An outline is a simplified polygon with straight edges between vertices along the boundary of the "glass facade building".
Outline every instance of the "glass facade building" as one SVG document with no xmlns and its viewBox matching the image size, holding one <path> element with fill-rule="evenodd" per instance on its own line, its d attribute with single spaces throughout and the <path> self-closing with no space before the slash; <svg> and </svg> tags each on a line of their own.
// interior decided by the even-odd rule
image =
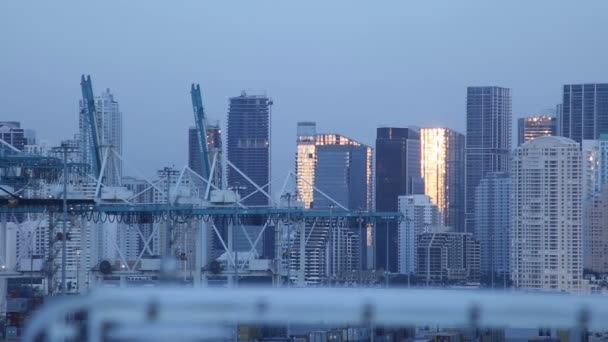
<svg viewBox="0 0 608 342">
<path fill-rule="evenodd" d="M 358 211 L 368 211 L 373 209 L 373 149 L 359 142 L 339 134 L 317 133 L 315 123 L 309 122 L 300 122 L 298 126 L 297 148 L 296 157 L 297 191 L 298 199 L 304 202 L 305 208 L 313 208 L 326 209 L 331 206 L 335 210 L 343 210 L 327 197 L 329 197 L 349 210 Z M 372 242 L 368 240 L 366 230 L 359 232 L 355 231 L 358 238 L 357 254 L 360 254 L 363 267 L 367 267 L 367 250 Z M 349 230 L 355 227 L 344 227 Z"/>
<path fill-rule="evenodd" d="M 376 146 L 376 176 L 375 207 L 376 211 L 398 211 L 398 196 L 424 193 L 424 183 L 421 176 L 420 158 L 421 151 L 419 130 L 412 128 L 382 127 L 377 129 Z M 375 262 L 376 268 L 388 269 L 392 272 L 398 272 L 398 241 L 397 224 L 390 225 L 387 229 L 376 227 L 375 232 Z"/>
<path fill-rule="evenodd" d="M 500 172 L 498 173 L 489 173 L 480 183 L 476 190 L 475 202 L 476 226 L 475 235 L 480 243 L 481 253 L 481 271 L 483 275 L 489 276 L 489 279 L 493 279 L 492 275 L 503 277 L 503 282 L 510 272 L 510 223 L 511 215 L 510 206 L 511 180 L 508 173 Z"/>
<path fill-rule="evenodd" d="M 464 185 L 465 181 L 464 174 L 464 166 L 465 160 L 464 155 L 465 139 L 464 135 L 448 128 L 422 128 L 420 132 L 421 148 L 421 173 L 424 180 L 424 192 L 438 208 L 441 216 L 441 224 L 452 228 L 457 231 L 464 231 Z"/>
<path fill-rule="evenodd" d="M 518 146 L 537 137 L 544 136 L 552 136 L 557 135 L 557 128 L 558 124 L 556 116 L 541 115 L 543 116 L 538 116 L 519 118 L 518 121 Z"/>
<path fill-rule="evenodd" d="M 252 95 L 242 91 L 240 96 L 230 98 L 227 122 L 227 130 L 226 147 L 227 159 L 239 169 L 247 178 L 230 166 L 226 166 L 227 181 L 228 187 L 237 190 L 242 199 L 256 191 L 256 187 L 249 182 L 248 178 L 260 187 L 264 187 L 264 191 L 270 194 L 271 190 L 269 183 L 271 166 L 271 138 L 270 125 L 272 100 L 265 95 Z M 234 230 L 235 250 L 247 253 L 250 249 L 248 240 L 254 241 L 261 230 L 262 222 L 242 222 L 248 236 L 240 229 Z M 257 246 L 258 253 L 264 257 L 269 258 L 274 257 L 274 226 L 270 226 L 264 231 L 263 242 Z M 261 192 L 257 192 L 240 203 L 246 206 L 270 206 L 270 199 Z"/>
<path fill-rule="evenodd" d="M 272 102 L 266 95 L 248 95 L 244 90 L 240 96 L 230 98 L 227 125 L 227 159 L 259 186 L 262 187 L 268 184 L 270 180 L 270 119 Z M 241 198 L 257 190 L 246 178 L 231 167 L 227 169 L 227 180 L 229 187 L 238 187 Z M 243 204 L 249 206 L 269 206 L 269 200 L 263 193 L 259 192 L 244 200 Z M 270 189 L 268 185 L 264 190 L 270 194 Z"/>
<path fill-rule="evenodd" d="M 564 85 L 563 90 L 563 100 L 559 122 L 560 130 L 560 135 L 574 140 L 580 144 L 584 140 L 594 140 L 599 138 L 601 134 L 608 134 L 608 84 L 580 84 Z"/>
<path fill-rule="evenodd" d="M 466 214 L 465 229 L 469 232 L 475 232 L 475 191 L 480 182 L 489 172 L 509 172 L 511 155 L 511 129 L 512 125 L 511 90 L 507 88 L 491 86 L 487 87 L 467 87 L 466 143 L 466 203 Z"/>
</svg>

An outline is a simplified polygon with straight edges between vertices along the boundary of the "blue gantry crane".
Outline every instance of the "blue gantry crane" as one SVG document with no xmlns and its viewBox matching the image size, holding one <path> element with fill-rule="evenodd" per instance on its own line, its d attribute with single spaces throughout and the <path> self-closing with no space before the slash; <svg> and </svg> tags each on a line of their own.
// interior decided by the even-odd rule
<svg viewBox="0 0 608 342">
<path fill-rule="evenodd" d="M 201 176 L 208 180 L 210 179 L 210 173 L 209 150 L 207 142 L 207 136 L 206 121 L 200 88 L 200 84 L 191 84 L 191 94 L 193 109 L 198 137 L 200 158 L 201 162 Z"/>
<path fill-rule="evenodd" d="M 81 80 L 81 86 L 84 105 L 84 111 L 86 111 L 88 124 L 90 129 L 90 146 L 83 147 L 89 149 L 92 156 L 92 160 L 91 171 L 96 178 L 99 177 L 101 166 L 101 158 L 99 137 L 97 129 L 97 122 L 96 118 L 97 116 L 95 105 L 95 101 L 92 88 L 92 82 L 89 74 L 85 79 L 85 75 L 82 75 Z"/>
</svg>

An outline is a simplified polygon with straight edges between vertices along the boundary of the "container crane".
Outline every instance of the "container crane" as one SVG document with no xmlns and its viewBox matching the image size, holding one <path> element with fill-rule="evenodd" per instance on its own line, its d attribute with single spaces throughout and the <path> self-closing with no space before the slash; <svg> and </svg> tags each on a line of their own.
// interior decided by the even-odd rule
<svg viewBox="0 0 608 342">
<path fill-rule="evenodd" d="M 201 176 L 208 180 L 211 178 L 210 172 L 209 151 L 207 139 L 207 134 L 206 121 L 200 88 L 200 84 L 192 84 L 191 89 L 191 94 L 193 109 L 195 120 L 199 144 L 199 150 L 201 162 Z"/>
<path fill-rule="evenodd" d="M 96 117 L 97 115 L 95 105 L 95 101 L 92 88 L 92 82 L 89 74 L 85 79 L 85 75 L 81 75 L 81 85 L 83 101 L 86 107 L 82 110 L 86 111 L 91 137 L 91 142 L 92 146 L 87 146 L 92 154 L 92 161 L 91 170 L 95 178 L 99 177 L 101 167 L 101 163 L 99 137 L 97 130 L 97 122 Z"/>
</svg>

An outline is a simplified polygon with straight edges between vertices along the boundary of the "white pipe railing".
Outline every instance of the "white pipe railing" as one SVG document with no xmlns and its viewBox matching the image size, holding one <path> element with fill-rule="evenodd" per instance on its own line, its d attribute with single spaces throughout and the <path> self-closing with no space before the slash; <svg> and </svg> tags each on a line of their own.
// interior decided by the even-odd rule
<svg viewBox="0 0 608 342">
<path fill-rule="evenodd" d="M 544 327 L 603 330 L 608 329 L 608 296 L 578 296 L 561 294 L 456 290 L 390 289 L 355 289 L 333 288 L 316 289 L 290 288 L 210 288 L 204 289 L 159 287 L 155 288 L 124 288 L 120 289 L 100 288 L 83 297 L 66 297 L 48 304 L 35 314 L 26 331 L 23 341 L 32 341 L 40 335 L 76 338 L 75 331 L 65 320 L 70 314 L 80 311 L 87 312 L 88 341 L 101 341 L 102 337 L 112 333 L 109 329 L 126 329 L 131 326 L 149 324 L 156 329 L 175 329 L 176 325 L 220 327 L 233 323 L 248 324 L 313 324 L 320 323 L 371 326 L 389 326 L 398 327 L 427 325 L 448 327 L 461 326 L 503 328 L 535 328 Z"/>
</svg>

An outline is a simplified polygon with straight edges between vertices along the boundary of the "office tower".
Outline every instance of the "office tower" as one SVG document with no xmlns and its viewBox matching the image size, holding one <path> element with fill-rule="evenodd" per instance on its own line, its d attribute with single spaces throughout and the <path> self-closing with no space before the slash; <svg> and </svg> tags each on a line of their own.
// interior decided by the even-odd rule
<svg viewBox="0 0 608 342">
<path fill-rule="evenodd" d="M 373 149 L 359 142 L 339 134 L 317 133 L 315 124 L 310 122 L 298 123 L 298 137 L 296 161 L 297 188 L 298 196 L 304 203 L 306 208 L 320 208 L 325 209 L 331 206 L 336 207 L 335 203 L 328 198 L 328 196 L 349 210 L 370 210 L 374 207 L 372 201 L 373 163 Z M 313 187 L 316 187 L 319 191 L 315 191 Z"/>
<path fill-rule="evenodd" d="M 424 184 L 421 176 L 420 159 L 420 135 L 417 129 L 407 128 L 382 127 L 377 129 L 376 146 L 376 194 L 375 198 L 376 206 L 376 211 L 398 211 L 398 196 L 424 193 Z M 396 224 L 389 224 L 388 234 L 386 228 L 375 226 L 375 264 L 377 269 L 383 268 L 393 272 L 398 272 L 398 237 Z M 388 266 L 386 256 L 388 253 Z"/>
<path fill-rule="evenodd" d="M 299 122 L 297 125 L 297 140 L 296 163 L 295 167 L 297 176 L 296 183 L 297 196 L 304 204 L 305 208 L 310 208 L 313 203 L 314 189 L 313 187 L 315 178 L 317 157 L 316 154 L 317 142 L 316 123 L 312 122 Z"/>
<path fill-rule="evenodd" d="M 416 271 L 416 257 L 417 239 L 420 234 L 433 231 L 440 225 L 440 214 L 436 205 L 432 203 L 431 198 L 426 195 L 409 195 L 398 197 L 398 209 L 404 215 L 398 229 L 398 272 L 402 274 L 414 274 Z"/>
<path fill-rule="evenodd" d="M 365 211 L 372 210 L 373 206 L 372 200 L 373 194 L 373 149 L 359 142 L 339 134 L 317 133 L 315 123 L 309 122 L 298 123 L 298 134 L 296 158 L 297 191 L 299 199 L 303 201 L 306 208 L 330 209 L 336 211 L 347 209 L 354 211 Z M 373 241 L 367 241 L 367 235 L 365 230 L 358 231 L 358 227 L 344 227 L 345 234 L 356 233 L 360 245 L 356 249 L 361 258 L 360 263 L 367 269 L 367 250 Z M 345 247 L 331 244 L 333 250 Z"/>
<path fill-rule="evenodd" d="M 511 122 L 512 118 L 511 105 L 511 89 L 492 86 L 488 87 L 467 87 L 466 143 L 466 203 L 466 215 L 465 230 L 473 233 L 475 229 L 475 190 L 481 180 L 490 172 L 509 172 L 511 153 Z"/>
<path fill-rule="evenodd" d="M 227 160 L 238 168 L 240 172 L 233 167 L 227 165 L 227 183 L 230 188 L 238 192 L 241 197 L 250 196 L 241 203 L 247 206 L 266 206 L 270 205 L 270 199 L 260 191 L 253 194 L 257 189 L 249 180 L 255 183 L 267 193 L 271 195 L 270 180 L 270 150 L 271 146 L 270 123 L 272 100 L 265 95 L 252 95 L 242 91 L 240 96 L 230 98 L 227 122 Z M 261 229 L 261 222 L 254 222 L 244 227 L 249 237 L 245 236 L 241 229 L 235 229 L 235 240 L 240 241 L 255 240 Z M 274 247 L 260 242 L 258 246 L 258 252 L 269 258 L 273 257 Z M 272 241 L 274 237 L 274 227 L 268 227 L 265 231 L 263 241 Z M 236 243 L 237 251 L 250 251 L 248 244 Z"/>
<path fill-rule="evenodd" d="M 272 101 L 265 95 L 250 95 L 243 91 L 240 96 L 230 98 L 227 125 L 227 159 L 249 178 L 259 186 L 264 188 L 265 192 L 270 193 L 270 188 L 268 184 L 270 180 L 270 112 Z M 242 175 L 232 167 L 227 167 L 228 186 L 234 188 L 238 188 L 239 193 L 243 197 L 253 192 L 257 189 Z M 269 200 L 263 193 L 259 192 L 246 199 L 243 203 L 248 206 L 269 206 Z"/>
<path fill-rule="evenodd" d="M 559 124 L 561 136 L 567 137 L 581 144 L 583 140 L 594 140 L 599 138 L 601 134 L 608 134 L 608 83 L 601 84 L 578 84 L 564 85 L 563 90 L 563 100 Z"/>
<path fill-rule="evenodd" d="M 198 134 L 196 127 L 190 127 L 188 134 L 188 167 L 200 175 L 202 172 L 202 168 L 199 149 Z M 222 147 L 221 138 L 221 130 L 219 126 L 219 121 L 214 124 L 207 123 L 206 128 L 207 134 L 208 156 L 211 168 L 216 152 L 221 152 Z M 215 168 L 214 177 L 221 174 L 221 167 L 219 159 L 216 163 Z"/>
<path fill-rule="evenodd" d="M 456 231 L 464 231 L 464 219 L 465 209 L 464 205 L 465 183 L 464 170 L 465 160 L 464 156 L 465 140 L 464 135 L 448 128 L 422 128 L 420 132 L 421 148 L 421 171 L 424 182 L 424 192 L 438 208 L 441 215 L 442 225 L 451 227 Z"/>
<path fill-rule="evenodd" d="M 511 180 L 506 172 L 488 173 L 485 178 L 481 180 L 476 190 L 475 197 L 475 219 L 476 225 L 475 235 L 480 244 L 481 252 L 481 271 L 483 275 L 488 276 L 490 282 L 499 278 L 494 279 L 494 275 L 501 277 L 505 280 L 510 271 L 509 261 L 510 259 L 510 223 L 511 215 L 510 208 Z"/>
<path fill-rule="evenodd" d="M 591 255 L 589 249 L 593 239 L 590 225 L 591 223 L 591 207 L 597 207 L 597 201 L 602 199 L 600 196 L 608 182 L 608 134 L 601 134 L 598 140 L 583 140 L 582 145 L 582 171 L 583 185 L 582 191 L 583 203 L 583 244 L 584 268 L 591 268 L 590 259 Z M 597 231 L 593 234 L 597 235 Z M 597 225 L 597 219 L 595 224 Z"/>
<path fill-rule="evenodd" d="M 582 256 L 582 224 L 581 219 L 582 201 L 581 151 L 578 143 L 569 138 L 556 137 L 539 137 L 515 149 L 511 176 L 512 182 L 512 242 L 511 261 L 512 279 L 515 287 L 532 289 L 576 292 L 580 290 L 583 270 Z"/>
<path fill-rule="evenodd" d="M 16 121 L 0 121 L 0 139 L 16 148 L 21 151 L 24 151 L 26 145 L 34 145 L 36 142 L 35 135 L 35 131 L 22 128 L 20 122 Z"/>
<path fill-rule="evenodd" d="M 473 238 L 473 234 L 469 233 L 453 232 L 445 231 L 443 232 L 431 232 L 423 233 L 418 236 L 418 241 L 416 251 L 417 258 L 416 277 L 420 283 L 428 285 L 437 284 L 444 284 L 456 282 L 479 281 L 480 263 L 480 243 Z"/>
<path fill-rule="evenodd" d="M 585 220 L 585 233 L 586 243 L 584 252 L 585 256 L 585 269 L 594 272 L 602 274 L 608 273 L 608 253 L 605 252 L 608 245 L 608 184 L 601 191 L 592 195 L 586 204 L 584 212 Z"/>
<path fill-rule="evenodd" d="M 596 140 L 583 140 L 582 144 L 583 166 L 583 197 L 585 200 L 602 191 L 605 185 L 608 184 L 608 134 L 603 134 Z"/>
<path fill-rule="evenodd" d="M 119 186 L 122 178 L 122 161 L 114 154 L 109 152 L 111 149 L 122 156 L 123 150 L 122 123 L 122 114 L 120 111 L 118 102 L 114 100 L 114 96 L 110 91 L 110 89 L 106 89 L 101 95 L 95 97 L 96 123 L 102 165 L 104 156 L 108 155 L 103 175 L 102 181 L 105 186 Z M 93 165 L 92 136 L 86 105 L 81 99 L 80 106 L 79 127 L 80 131 L 79 140 L 79 145 L 84 164 Z"/>
<path fill-rule="evenodd" d="M 526 117 L 518 119 L 518 146 L 537 137 L 544 136 L 552 136 L 557 135 L 557 127 L 558 125 L 556 116 L 542 115 L 540 116 Z"/>
</svg>

